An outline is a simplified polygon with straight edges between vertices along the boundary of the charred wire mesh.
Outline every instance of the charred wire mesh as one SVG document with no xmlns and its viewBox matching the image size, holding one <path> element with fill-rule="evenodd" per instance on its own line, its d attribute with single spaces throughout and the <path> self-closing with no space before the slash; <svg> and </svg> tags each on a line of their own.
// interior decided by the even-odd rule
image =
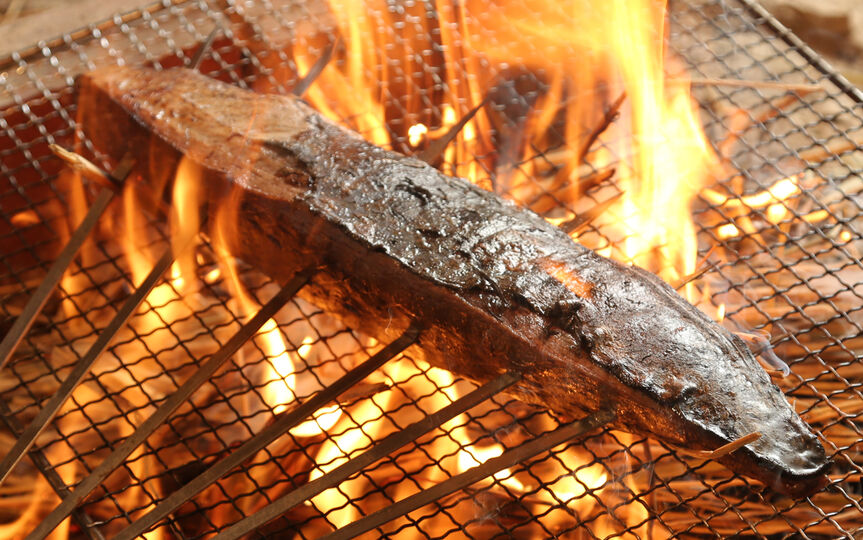
<svg viewBox="0 0 863 540">
<path fill-rule="evenodd" d="M 706 0 L 671 3 L 669 42 L 695 79 L 734 79 L 822 85 L 816 93 L 695 83 L 706 133 L 735 173 L 717 181 L 695 207 L 702 255 L 718 244 L 725 256 L 695 283 L 708 306 L 728 305 L 728 319 L 746 332 L 762 332 L 791 367 L 791 376 L 776 380 L 835 457 L 831 486 L 812 498 L 795 502 L 767 491 L 713 463 L 696 460 L 652 440 L 610 430 L 555 450 L 388 524 L 383 531 L 393 536 L 550 537 L 753 535 L 828 538 L 859 533 L 863 515 L 860 478 L 863 270 L 859 260 L 863 156 L 855 143 L 861 135 L 860 95 L 749 0 Z M 0 64 L 0 174 L 1 325 L 8 328 L 76 219 L 73 182 L 47 148 L 49 143 L 73 145 L 75 118 L 74 76 L 90 68 L 120 63 L 165 67 L 185 64 L 216 25 L 222 28 L 201 70 L 215 77 L 261 91 L 288 92 L 301 69 L 292 53 L 295 47 L 322 53 L 329 39 L 292 42 L 290 37 L 326 35 L 338 31 L 325 5 L 316 3 L 207 1 L 165 2 L 13 54 Z M 236 330 L 248 314 L 226 294 L 226 276 L 213 272 L 220 255 L 205 236 L 197 252 L 203 284 L 194 294 L 182 294 L 180 283 L 166 279 L 36 444 L 68 485 L 74 485 Z M 405 356 L 343 398 L 342 415 L 331 429 L 295 429 L 180 509 L 162 531 L 191 539 L 222 528 L 341 462 L 345 447 L 359 453 L 377 439 L 464 394 L 472 385 Z M 279 412 L 265 394 L 276 381 L 265 374 L 278 358 L 256 338 L 118 470 L 82 506 L 106 534 L 119 529 L 264 426 Z M 482 453 L 513 446 L 558 426 L 555 416 L 500 395 L 274 522 L 263 533 L 291 532 L 309 539 L 459 472 L 464 460 L 482 460 Z M 23 423 L 32 418 L 133 286 L 134 279 L 109 224 L 105 224 L 0 378 L 0 396 Z M 390 42 L 409 49 L 411 32 L 431 34 L 430 46 L 386 67 L 391 81 L 382 98 L 393 147 L 408 152 L 408 128 L 419 121 L 434 125 L 443 117 L 441 96 L 467 72 L 445 68 L 438 7 L 432 2 L 390 2 L 385 13 L 370 13 Z M 380 347 L 374 339 L 356 334 L 310 304 L 295 299 L 276 318 L 285 349 L 297 367 L 295 388 L 299 399 L 313 393 Z M 551 136 L 548 145 L 502 167 L 490 168 L 488 156 L 460 156 L 476 165 L 482 183 L 507 195 L 531 193 L 524 203 L 549 218 L 581 213 L 619 194 L 620 188 L 597 167 L 577 200 L 535 171 L 554 170 L 564 138 Z M 547 76 L 491 63 L 482 67 L 492 84 L 491 108 L 500 113 L 492 128 L 501 141 L 516 131 L 549 88 Z M 142 249 L 157 254 L 167 246 L 163 215 L 140 212 L 149 236 Z M 242 279 L 260 304 L 273 295 L 278 286 L 249 268 L 241 268 Z M 602 249 L 621 240 L 599 223 L 588 223 L 580 240 Z M 792 176 L 800 188 L 762 205 L 758 196 Z M 25 492 L 37 474 L 24 462 L 10 484 Z M 362 130 L 362 118 L 344 117 L 345 124 Z M 18 515 L 3 506 L 0 518 L 12 522 Z M 56 504 L 48 496 L 39 513 Z M 507 175 L 520 168 L 533 174 Z"/>
</svg>

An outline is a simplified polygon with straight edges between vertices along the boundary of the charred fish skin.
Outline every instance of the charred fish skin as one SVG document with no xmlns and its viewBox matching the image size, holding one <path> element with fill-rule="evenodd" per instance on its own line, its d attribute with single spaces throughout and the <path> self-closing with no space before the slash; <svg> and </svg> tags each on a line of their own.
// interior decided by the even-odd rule
<svg viewBox="0 0 863 540">
<path fill-rule="evenodd" d="M 148 175 L 184 154 L 206 169 L 212 209 L 232 191 L 237 195 L 234 252 L 275 279 L 284 279 L 312 262 L 324 269 L 304 291 L 315 303 L 340 315 L 349 325 L 383 339 L 397 334 L 415 320 L 424 325 L 418 348 L 432 364 L 481 382 L 509 369 L 521 370 L 524 380 L 514 392 L 519 398 L 575 417 L 613 403 L 620 427 L 687 448 L 711 450 L 755 431 L 763 437 L 720 460 L 729 468 L 797 498 L 822 487 L 829 462 L 822 446 L 741 341 L 682 299 L 673 289 L 649 272 L 602 258 L 535 214 L 463 180 L 447 176 L 417 160 L 376 147 L 326 119 L 300 101 L 289 97 L 258 95 L 182 69 L 158 71 L 125 67 L 98 70 L 79 80 L 81 129 L 97 148 L 117 160 L 133 144 Z"/>
</svg>

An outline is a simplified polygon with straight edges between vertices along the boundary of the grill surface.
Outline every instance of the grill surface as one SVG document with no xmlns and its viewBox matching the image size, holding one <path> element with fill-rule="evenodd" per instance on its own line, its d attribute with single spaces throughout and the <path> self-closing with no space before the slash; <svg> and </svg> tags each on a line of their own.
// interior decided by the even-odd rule
<svg viewBox="0 0 863 540">
<path fill-rule="evenodd" d="M 863 528 L 860 498 L 863 327 L 863 268 L 859 261 L 863 155 L 855 148 L 863 130 L 862 95 L 750 0 L 672 2 L 670 44 L 696 77 L 821 84 L 825 90 L 797 98 L 778 90 L 695 85 L 707 133 L 718 146 L 733 132 L 739 137 L 729 158 L 739 176 L 719 180 L 713 190 L 742 202 L 755 230 L 706 197 L 695 206 L 702 255 L 717 243 L 729 257 L 697 281 L 708 302 L 732 306 L 727 316 L 746 329 L 766 332 L 793 372 L 778 383 L 836 457 L 831 486 L 810 499 L 794 503 L 711 464 L 696 460 L 652 440 L 608 430 L 579 443 L 567 444 L 511 470 L 526 488 L 516 490 L 505 478 L 491 479 L 414 512 L 381 528 L 386 534 L 436 538 L 450 535 L 571 537 L 741 535 L 820 537 L 852 536 Z M 299 5 L 248 7 L 228 1 L 163 2 L 1 59 L 0 168 L 1 325 L 6 329 L 56 252 L 68 219 L 67 179 L 46 144 L 56 142 L 70 146 L 74 132 L 73 76 L 87 69 L 116 62 L 182 65 L 217 24 L 223 28 L 201 70 L 237 84 L 288 91 L 295 80 L 275 76 L 273 66 L 293 62 L 261 47 L 261 36 L 274 24 L 303 21 L 329 28 L 326 13 Z M 146 312 L 119 338 L 35 447 L 70 486 L 102 460 L 116 440 L 128 436 L 188 374 L 238 328 L 245 314 L 224 298 L 225 281 L 208 282 L 194 298 L 167 295 L 163 305 L 145 304 Z M 82 508 L 107 536 L 272 420 L 259 374 L 268 355 L 253 341 L 93 494 Z M 343 432 L 307 437 L 289 434 L 181 509 L 167 525 L 177 537 L 198 536 L 227 526 L 306 480 L 318 450 L 352 435 L 362 437 L 380 423 L 399 428 L 474 388 L 407 356 L 374 379 L 391 387 L 373 400 L 361 387 L 345 407 L 357 425 L 342 422 Z M 358 475 L 361 481 L 343 484 L 343 507 L 322 512 L 317 501 L 295 509 L 266 528 L 271 535 L 287 527 L 311 538 L 334 528 L 362 503 L 376 509 L 456 473 L 453 457 L 465 444 L 455 433 L 468 433 L 475 449 L 496 442 L 510 448 L 560 425 L 554 416 L 501 395 Z M 25 424 L 63 379 L 132 284 L 115 243 L 99 240 L 75 272 L 82 289 L 59 295 L 25 340 L 13 363 L 0 376 L 0 397 Z M 279 313 L 278 324 L 291 348 L 309 366 L 299 371 L 301 398 L 324 386 L 376 349 L 376 342 L 352 332 L 314 306 L 295 300 Z M 787 212 L 776 225 L 764 220 L 765 207 L 748 207 L 744 197 L 800 172 L 808 187 L 784 202 Z M 431 107 L 447 80 L 442 68 L 420 64 L 422 73 L 410 75 L 407 66 L 394 66 L 395 73 L 434 81 L 418 98 Z M 608 478 L 602 490 L 583 489 L 570 501 L 559 500 L 562 484 L 596 473 Z M 602 226 L 590 226 L 580 239 L 598 249 L 621 240 Z M 243 275 L 262 305 L 277 286 L 247 268 Z M 618 188 L 606 185 L 585 193 L 572 211 L 609 198 Z M 716 230 L 717 216 L 737 223 L 742 235 L 724 240 Z M 550 213 L 570 202 L 544 191 L 534 202 Z M 399 101 L 393 97 L 392 133 L 405 133 L 413 119 L 398 117 Z M 159 218 L 150 217 L 154 253 L 165 243 Z M 206 242 L 199 252 L 208 269 L 219 256 Z M 408 14 L 433 12 L 433 4 L 406 3 Z M 816 210 L 826 210 L 830 218 L 810 224 L 801 217 Z M 22 483 L 35 475 L 24 462 L 18 472 Z M 422 21 L 405 15 L 402 20 L 423 30 Z M 548 148 L 533 159 L 548 160 Z M 182 314 L 165 316 L 172 305 Z"/>
</svg>

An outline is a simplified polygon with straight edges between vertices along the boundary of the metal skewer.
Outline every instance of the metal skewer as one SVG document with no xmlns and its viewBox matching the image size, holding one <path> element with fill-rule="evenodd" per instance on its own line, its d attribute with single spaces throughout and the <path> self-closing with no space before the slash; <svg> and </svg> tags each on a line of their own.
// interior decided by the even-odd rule
<svg viewBox="0 0 863 540">
<path fill-rule="evenodd" d="M 61 499 L 69 495 L 71 491 L 41 451 L 35 450 L 28 453 L 33 464 L 46 480 L 55 492 Z M 104 540 L 104 538 L 89 515 L 81 509 L 76 508 L 71 515 L 81 528 L 85 535 L 92 540 Z M 0 418 L 9 430 L 16 436 L 22 432 L 23 427 L 14 415 L 5 401 L 0 400 Z"/>
<path fill-rule="evenodd" d="M 145 279 L 133 294 L 129 297 L 110 322 L 101 332 L 98 338 L 55 393 L 26 428 L 20 433 L 14 446 L 0 463 L 0 485 L 45 428 L 91 368 L 93 364 L 106 349 L 116 334 L 134 313 L 164 273 L 174 261 L 174 256 L 169 248 L 161 257 Z M 82 243 L 117 190 L 113 189 L 122 182 L 131 170 L 132 164 L 131 159 L 125 158 L 115 172 L 109 175 L 81 156 L 60 147 L 51 147 L 54 152 L 71 166 L 97 181 L 101 181 L 104 186 L 87 216 L 75 234 L 82 234 Z M 220 28 L 216 26 L 193 58 L 191 68 L 196 69 L 211 45 Z"/>
<path fill-rule="evenodd" d="M 338 35 L 335 40 L 329 43 L 323 53 L 291 91 L 293 95 L 299 97 L 303 96 L 308 89 L 318 77 L 330 61 L 335 50 L 339 43 Z"/>
<path fill-rule="evenodd" d="M 295 506 L 338 484 L 350 476 L 450 420 L 500 392 L 520 380 L 522 375 L 512 372 L 508 372 L 501 375 L 453 403 L 398 432 L 391 434 L 369 450 L 321 477 L 306 484 L 277 499 L 257 512 L 239 521 L 216 536 L 213 540 L 230 540 L 238 538 L 273 520 Z M 528 444 L 518 448 L 529 448 Z M 478 480 L 487 475 L 483 474 Z M 549 447 L 556 446 L 559 442 Z"/>
<path fill-rule="evenodd" d="M 172 251 L 168 249 L 161 257 L 143 282 L 131 296 L 129 296 L 110 322 L 101 332 L 98 338 L 53 395 L 26 428 L 20 433 L 14 446 L 0 463 L 0 485 L 31 446 L 39 435 L 51 421 L 96 361 L 106 349 L 116 334 L 133 314 L 174 260 Z"/>
<path fill-rule="evenodd" d="M 410 327 L 397 339 L 367 360 L 344 375 L 335 382 L 319 392 L 295 409 L 281 416 L 277 421 L 233 451 L 228 455 L 159 503 L 155 508 L 116 535 L 115 540 L 129 540 L 142 534 L 200 492 L 264 448 L 326 404 L 367 377 L 416 341 L 420 331 L 415 327 Z"/>
<path fill-rule="evenodd" d="M 611 421 L 615 415 L 611 410 L 602 410 L 584 419 L 570 423 L 517 447 L 430 488 L 419 492 L 365 517 L 324 537 L 325 540 L 337 540 L 350 539 L 432 502 L 526 460 L 595 429 Z M 215 537 L 214 540 L 224 540 L 236 538 L 240 535 L 232 534 L 235 528 L 246 520 L 242 520 Z"/>
<path fill-rule="evenodd" d="M 216 37 L 221 30 L 221 26 L 216 25 L 207 36 L 190 61 L 189 69 L 197 70 L 200 66 L 206 54 L 210 49 Z"/>
<path fill-rule="evenodd" d="M 315 272 L 315 268 L 308 268 L 301 271 L 292 279 L 246 323 L 176 391 L 168 397 L 154 413 L 148 418 L 85 478 L 76 487 L 26 538 L 26 540 L 44 539 L 52 531 L 109 475 L 142 443 L 169 418 L 171 414 L 201 386 L 251 338 L 257 333 L 267 320 L 276 314 L 308 281 Z"/>
<path fill-rule="evenodd" d="M 426 148 L 414 156 L 418 159 L 432 165 L 437 161 L 449 145 L 464 127 L 490 100 L 490 95 L 486 94 L 480 102 L 455 124 L 442 136 L 436 139 L 432 140 Z"/>
<path fill-rule="evenodd" d="M 0 484 L 6 478 L 54 416 L 119 330 L 134 312 L 174 259 L 169 249 L 162 257 L 142 284 L 120 309 L 57 392 L 23 431 L 19 428 L 15 433 L 20 433 L 15 445 L 0 464 Z M 34 319 L 79 249 L 113 197 L 115 184 L 122 182 L 132 169 L 132 162 L 127 155 L 113 175 L 108 175 L 81 156 L 57 147 L 54 152 L 71 166 L 104 186 L 90 211 L 51 270 L 58 268 L 53 284 L 49 283 L 50 272 L 34 297 L 43 299 L 30 318 L 30 323 L 22 330 L 14 326 L 7 335 L 10 341 L 14 331 L 20 335 L 10 349 L 9 356 Z M 247 338 L 235 340 L 237 348 L 252 336 L 267 319 L 260 318 L 260 324 L 250 332 L 245 332 L 272 305 L 278 304 L 273 313 L 283 306 L 311 276 L 312 271 L 304 271 L 288 284 L 251 320 L 234 337 L 247 333 Z M 82 499 L 105 478 L 96 479 L 97 473 L 109 474 L 113 468 L 108 469 L 104 463 L 94 471 L 75 490 L 74 495 L 70 495 L 68 488 L 61 496 L 65 498 L 55 510 L 58 514 L 67 499 L 78 497 Z M 331 44 L 294 90 L 295 95 L 302 95 L 315 80 L 330 60 L 338 41 Z M 146 423 L 112 453 L 106 461 L 119 460 L 117 465 L 146 438 L 143 427 L 151 425 Z M 221 28 L 218 26 L 212 30 L 191 60 L 190 69 L 198 69 Z M 174 402 L 170 399 L 153 415 L 165 417 L 152 425 L 151 431 L 160 425 L 174 410 L 166 410 Z M 188 387 L 190 394 L 210 376 L 206 376 L 192 386 L 189 380 L 172 398 Z M 199 375 L 220 354 L 217 354 L 194 375 Z M 27 308 L 16 322 L 23 321 L 28 313 Z M 233 352 L 222 355 L 222 363 L 230 357 Z M 96 482 L 83 494 L 88 481 Z M 222 353 L 233 344 L 233 340 L 218 352 Z M 131 439 L 141 439 L 133 447 Z M 177 407 L 185 398 L 176 400 Z M 411 342 L 417 337 L 413 331 Z M 38 534 L 39 529 L 30 534 Z"/>
<path fill-rule="evenodd" d="M 131 158 L 127 155 L 112 173 L 103 173 L 105 179 L 115 186 L 104 187 L 100 190 L 87 213 L 70 238 L 66 245 L 26 304 L 23 310 L 0 343 L 0 370 L 6 365 L 19 344 L 30 328 L 76 255 L 116 193 L 116 186 L 120 186 L 131 171 L 133 164 Z"/>
</svg>

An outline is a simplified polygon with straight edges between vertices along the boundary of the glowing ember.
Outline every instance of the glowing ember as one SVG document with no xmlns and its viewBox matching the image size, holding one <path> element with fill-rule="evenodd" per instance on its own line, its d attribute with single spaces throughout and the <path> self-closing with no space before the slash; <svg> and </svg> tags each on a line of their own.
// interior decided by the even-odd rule
<svg viewBox="0 0 863 540">
<path fill-rule="evenodd" d="M 9 221 L 16 227 L 25 227 L 37 224 L 41 221 L 36 213 L 31 210 L 26 210 L 14 214 Z"/>
<path fill-rule="evenodd" d="M 268 381 L 264 388 L 265 400 L 274 406 L 274 412 L 279 413 L 287 410 L 287 405 L 297 399 L 294 393 L 295 383 L 295 367 L 294 360 L 290 354 L 274 320 L 269 318 L 259 332 L 256 339 L 261 345 L 268 359 L 266 380 Z M 302 346 L 296 353 L 300 358 L 300 362 L 310 348 L 311 338 L 307 337 Z"/>
<path fill-rule="evenodd" d="M 760 208 L 785 200 L 801 191 L 798 185 L 801 175 L 785 178 L 778 181 L 766 189 L 755 194 L 732 198 L 723 196 L 710 189 L 704 189 L 702 195 L 712 203 L 717 206 L 723 206 L 732 209 L 744 207 L 745 210 Z"/>
<path fill-rule="evenodd" d="M 413 147 L 417 147 L 425 139 L 428 129 L 424 124 L 420 123 L 411 126 L 408 131 L 408 136 L 409 144 Z"/>
<path fill-rule="evenodd" d="M 742 234 L 736 225 L 730 223 L 726 223 L 717 228 L 717 234 L 720 239 L 724 239 L 736 237 Z"/>
</svg>

